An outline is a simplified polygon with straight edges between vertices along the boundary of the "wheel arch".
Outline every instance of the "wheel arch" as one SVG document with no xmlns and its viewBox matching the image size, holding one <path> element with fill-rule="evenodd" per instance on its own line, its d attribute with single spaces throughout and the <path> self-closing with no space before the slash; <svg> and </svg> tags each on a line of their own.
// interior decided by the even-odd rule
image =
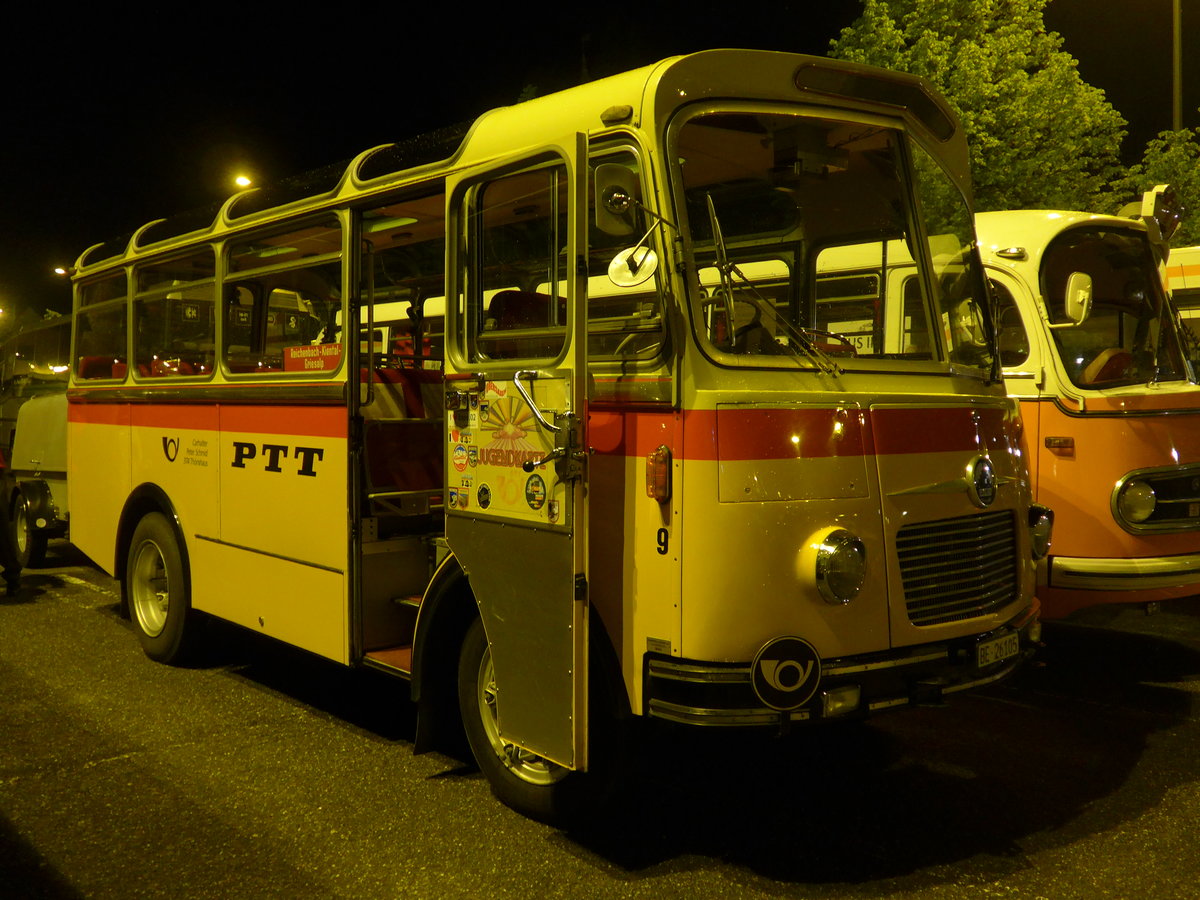
<svg viewBox="0 0 1200 900">
<path fill-rule="evenodd" d="M 173 503 L 163 489 L 154 483 L 143 483 L 132 491 L 119 517 L 114 550 L 114 573 L 121 587 L 121 608 L 123 613 L 128 614 L 128 599 L 126 595 L 126 570 L 130 545 L 139 521 L 148 513 L 158 512 L 164 515 L 176 533 L 182 561 L 184 578 L 190 585 L 190 561 L 186 539 Z"/>
<path fill-rule="evenodd" d="M 479 614 L 476 600 L 467 573 L 451 553 L 438 568 L 422 602 L 413 643 L 411 698 L 417 704 L 418 716 L 414 752 L 421 753 L 436 749 L 469 752 L 462 727 L 457 697 L 457 676 L 459 653 L 468 628 Z M 610 711 L 622 721 L 631 717 L 628 690 L 624 680 L 615 644 L 594 605 L 589 610 L 589 640 L 590 672 L 603 680 L 604 697 L 616 707 Z M 599 685 L 593 685 L 589 694 L 595 697 Z"/>
<path fill-rule="evenodd" d="M 422 601 L 413 642 L 411 697 L 416 704 L 418 713 L 414 752 L 421 753 L 436 749 L 446 749 L 457 753 L 467 749 L 457 702 L 457 672 L 460 647 L 471 623 L 478 615 L 476 601 L 466 574 L 458 560 L 451 554 L 438 567 Z"/>
</svg>

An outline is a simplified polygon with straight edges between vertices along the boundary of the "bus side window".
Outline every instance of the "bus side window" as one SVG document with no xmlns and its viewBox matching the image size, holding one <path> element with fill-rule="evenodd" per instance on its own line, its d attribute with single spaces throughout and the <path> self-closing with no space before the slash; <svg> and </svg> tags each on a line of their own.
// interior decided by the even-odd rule
<svg viewBox="0 0 1200 900">
<path fill-rule="evenodd" d="M 467 300 L 467 321 L 470 359 L 475 362 L 497 359 L 553 358 L 561 352 L 566 340 L 565 304 L 567 223 L 566 218 L 568 181 L 565 166 L 553 165 L 498 178 L 481 186 L 472 198 L 468 240 L 473 276 Z"/>
<path fill-rule="evenodd" d="M 619 253 L 639 243 L 657 255 L 661 229 L 668 227 L 644 211 L 639 201 L 618 215 L 597 205 L 597 193 L 615 178 L 611 172 L 624 170 L 629 181 L 638 186 L 635 192 L 639 197 L 646 193 L 640 182 L 640 160 L 631 149 L 615 149 L 593 155 L 588 187 L 589 210 L 588 265 L 588 357 L 594 361 L 612 359 L 626 362 L 653 359 L 661 354 L 664 334 L 660 285 L 663 275 L 655 267 L 653 276 L 633 284 L 616 283 L 608 274 L 611 263 Z"/>
<path fill-rule="evenodd" d="M 126 371 L 127 336 L 126 281 L 124 272 L 119 275 L 83 285 L 80 289 L 80 304 L 76 322 L 75 370 L 76 378 L 83 380 L 124 378 Z"/>
<path fill-rule="evenodd" d="M 302 227 L 230 245 L 229 274 L 223 293 L 223 361 L 230 374 L 260 375 L 286 373 L 314 375 L 339 370 L 343 358 L 340 329 L 342 264 L 340 223 L 334 218 L 324 217 Z"/>
<path fill-rule="evenodd" d="M 133 308 L 135 373 L 139 378 L 209 375 L 213 369 L 215 326 L 213 312 L 215 257 L 211 248 L 206 248 L 185 256 L 155 261 L 139 266 L 136 272 L 136 294 Z"/>
<path fill-rule="evenodd" d="M 998 341 L 1002 366 L 1009 367 L 1021 365 L 1028 359 L 1030 348 L 1029 341 L 1013 296 L 1007 288 L 994 280 L 988 280 L 995 304 L 998 329 Z"/>
</svg>

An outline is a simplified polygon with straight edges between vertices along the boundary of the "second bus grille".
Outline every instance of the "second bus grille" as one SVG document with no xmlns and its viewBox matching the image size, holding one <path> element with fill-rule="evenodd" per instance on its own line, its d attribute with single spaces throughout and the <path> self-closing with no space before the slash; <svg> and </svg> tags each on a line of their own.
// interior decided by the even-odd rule
<svg viewBox="0 0 1200 900">
<path fill-rule="evenodd" d="M 1002 511 L 974 516 L 909 525 L 900 529 L 896 540 L 907 611 L 911 622 L 917 626 L 939 624 L 983 615 L 1012 601 L 1019 592 L 1016 541 L 1012 512 Z"/>
</svg>

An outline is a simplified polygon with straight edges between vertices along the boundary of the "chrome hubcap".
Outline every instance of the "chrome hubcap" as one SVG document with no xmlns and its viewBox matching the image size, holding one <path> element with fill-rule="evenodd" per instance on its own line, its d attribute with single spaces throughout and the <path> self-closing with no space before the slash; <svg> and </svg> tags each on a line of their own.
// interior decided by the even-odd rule
<svg viewBox="0 0 1200 900">
<path fill-rule="evenodd" d="M 143 631 L 150 637 L 158 636 L 165 626 L 169 605 L 169 574 L 159 546 L 151 541 L 147 541 L 138 549 L 130 579 L 132 608 Z"/>
</svg>

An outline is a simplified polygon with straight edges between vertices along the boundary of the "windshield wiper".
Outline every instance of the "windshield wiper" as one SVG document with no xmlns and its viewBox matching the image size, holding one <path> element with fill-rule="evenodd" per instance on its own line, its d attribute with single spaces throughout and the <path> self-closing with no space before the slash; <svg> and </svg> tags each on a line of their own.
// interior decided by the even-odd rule
<svg viewBox="0 0 1200 900">
<path fill-rule="evenodd" d="M 731 334 L 733 330 L 733 276 L 739 278 L 749 290 L 748 299 L 760 313 L 764 313 L 790 338 L 787 345 L 775 341 L 777 346 L 784 346 L 794 351 L 798 347 L 821 372 L 834 376 L 842 374 L 844 370 L 809 337 L 814 331 L 795 325 L 759 292 L 753 283 L 728 257 L 722 231 L 712 197 L 710 192 L 706 197 L 711 230 L 713 234 L 716 262 L 722 292 L 725 297 L 725 312 Z"/>
</svg>

